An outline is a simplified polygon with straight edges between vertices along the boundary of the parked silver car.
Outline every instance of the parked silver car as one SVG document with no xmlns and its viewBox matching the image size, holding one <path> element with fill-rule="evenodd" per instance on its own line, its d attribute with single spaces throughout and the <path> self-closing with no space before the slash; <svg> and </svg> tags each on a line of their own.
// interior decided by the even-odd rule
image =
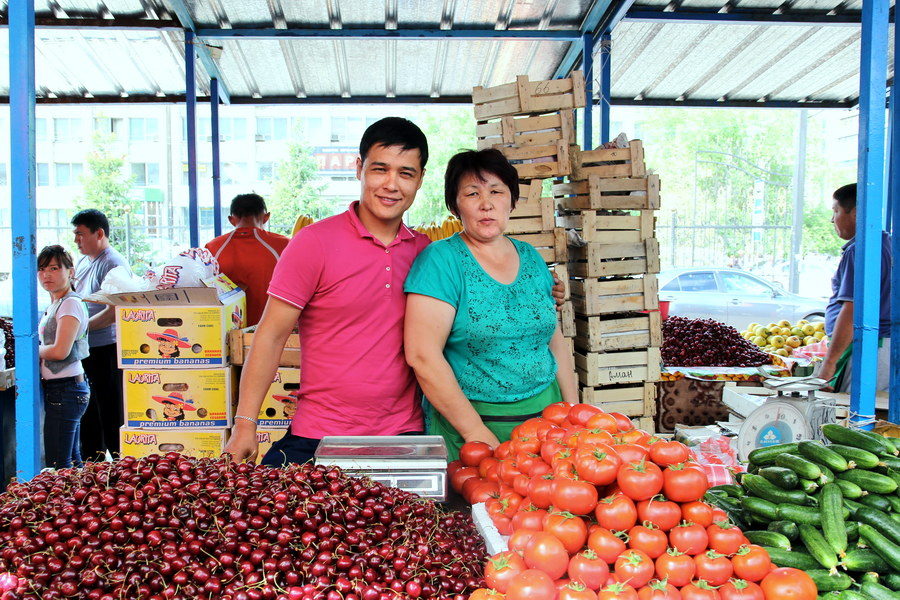
<svg viewBox="0 0 900 600">
<path fill-rule="evenodd" d="M 779 286 L 745 271 L 727 268 L 691 268 L 662 271 L 659 276 L 660 300 L 670 301 L 669 314 L 692 318 L 712 318 L 742 330 L 754 322 L 764 324 L 784 319 L 794 322 L 800 319 L 819 320 L 824 318 L 826 300 L 800 296 L 786 291 Z"/>
</svg>

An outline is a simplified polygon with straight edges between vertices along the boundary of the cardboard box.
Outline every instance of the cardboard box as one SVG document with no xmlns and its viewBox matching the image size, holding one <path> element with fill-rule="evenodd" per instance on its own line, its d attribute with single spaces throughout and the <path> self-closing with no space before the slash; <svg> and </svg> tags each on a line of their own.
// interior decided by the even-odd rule
<svg viewBox="0 0 900 600">
<path fill-rule="evenodd" d="M 256 462 L 260 463 L 262 459 L 276 441 L 280 440 L 287 432 L 287 428 L 261 428 L 257 430 L 257 441 L 259 445 Z"/>
<path fill-rule="evenodd" d="M 120 430 L 121 456 L 131 456 L 137 458 L 148 456 L 152 454 L 164 454 L 168 452 L 178 452 L 183 454 L 200 458 L 218 458 L 223 450 L 227 440 L 227 429 L 208 429 L 204 430 L 183 428 L 163 429 L 150 430 L 129 428 L 123 426 Z"/>
<path fill-rule="evenodd" d="M 297 396 L 299 392 L 300 372 L 298 368 L 282 367 L 277 370 L 272 384 L 267 392 L 258 416 L 259 428 L 276 429 L 280 428 L 287 429 L 296 411 Z"/>
<path fill-rule="evenodd" d="M 227 332 L 242 328 L 246 321 L 246 300 L 244 292 L 224 275 L 203 281 L 206 287 L 168 289 L 116 294 L 93 294 L 85 300 L 115 306 L 118 360 L 119 366 L 123 368 L 145 367 L 168 368 L 203 368 L 228 366 Z"/>
<path fill-rule="evenodd" d="M 125 419 L 126 427 L 147 429 L 164 428 L 218 428 L 232 426 L 232 404 L 236 389 L 236 376 L 234 367 L 216 369 L 179 369 L 125 370 L 123 379 Z"/>
</svg>

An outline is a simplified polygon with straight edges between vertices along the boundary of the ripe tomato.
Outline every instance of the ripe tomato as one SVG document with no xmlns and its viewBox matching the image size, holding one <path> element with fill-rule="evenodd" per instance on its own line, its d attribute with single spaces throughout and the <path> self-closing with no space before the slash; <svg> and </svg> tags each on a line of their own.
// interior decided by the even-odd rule
<svg viewBox="0 0 900 600">
<path fill-rule="evenodd" d="M 512 525 L 514 530 L 523 529 L 528 529 L 536 531 L 541 531 L 543 527 L 543 521 L 548 511 L 542 509 L 538 509 L 529 504 L 528 506 L 519 509 L 512 517 Z"/>
<path fill-rule="evenodd" d="M 624 541 L 606 528 L 599 527 L 590 532 L 587 542 L 588 548 L 597 554 L 597 556 L 607 564 L 613 564 L 619 555 L 626 551 L 627 547 Z"/>
<path fill-rule="evenodd" d="M 770 558 L 767 552 L 760 545 L 743 545 L 732 558 L 734 573 L 737 577 L 754 582 L 759 582 L 772 570 L 772 564 Z"/>
<path fill-rule="evenodd" d="M 478 476 L 477 468 L 471 467 L 462 467 L 456 469 L 452 475 L 450 475 L 450 481 L 452 486 L 456 491 L 460 492 L 462 491 L 462 487 L 467 480 Z"/>
<path fill-rule="evenodd" d="M 501 482 L 507 485 L 513 485 L 515 477 L 522 474 L 518 467 L 517 462 L 513 459 L 504 459 L 506 460 L 499 461 L 496 468 L 496 473 L 500 481 Z"/>
<path fill-rule="evenodd" d="M 463 496 L 472 504 L 483 502 L 492 497 L 496 497 L 499 493 L 499 487 L 497 483 L 485 480 L 481 480 L 476 484 L 472 486 L 467 498 L 465 486 L 475 480 L 474 478 L 464 483 Z"/>
<path fill-rule="evenodd" d="M 570 581 L 566 585 L 559 589 L 558 600 L 597 600 L 597 594 L 592 590 L 580 582 L 574 581 Z"/>
<path fill-rule="evenodd" d="M 510 449 L 513 453 L 526 452 L 524 453 L 536 454 L 539 452 L 541 444 L 541 440 L 536 437 L 521 437 L 510 440 Z"/>
<path fill-rule="evenodd" d="M 501 443 L 495 448 L 493 450 L 493 456 L 501 460 L 505 459 L 509 457 L 511 453 L 511 446 L 508 440 Z"/>
<path fill-rule="evenodd" d="M 569 555 L 561 541 L 551 534 L 543 532 L 539 532 L 534 534 L 526 546 L 524 552 L 524 560 L 530 569 L 539 569 L 550 576 L 552 580 L 559 579 L 567 570 L 569 559 Z"/>
<path fill-rule="evenodd" d="M 730 556 L 737 552 L 741 545 L 750 544 L 740 529 L 732 524 L 728 521 L 718 521 L 707 527 L 708 539 L 709 547 L 719 553 Z"/>
<path fill-rule="evenodd" d="M 741 579 L 732 579 L 719 588 L 719 593 L 722 600 L 766 600 L 766 597 L 762 589 L 758 584 Z M 780 598 L 783 596 L 772 596 L 772 598 Z"/>
<path fill-rule="evenodd" d="M 611 412 L 608 414 L 615 419 L 617 424 L 620 431 L 626 432 L 635 429 L 634 425 L 630 418 L 620 413 L 615 412 Z"/>
<path fill-rule="evenodd" d="M 561 478 L 556 480 L 552 493 L 552 504 L 560 510 L 579 515 L 586 515 L 591 513 L 597 505 L 598 499 L 598 494 L 596 486 L 589 482 L 572 480 Z"/>
<path fill-rule="evenodd" d="M 663 496 L 660 495 L 637 503 L 636 507 L 637 511 L 638 519 L 642 522 L 648 521 L 656 526 L 661 530 L 667 532 L 679 524 L 681 520 L 682 511 L 678 504 L 668 500 Z"/>
<path fill-rule="evenodd" d="M 656 577 L 661 580 L 666 581 L 677 587 L 681 587 L 688 584 L 693 580 L 696 570 L 696 566 L 693 558 L 673 548 L 669 548 L 666 553 L 657 558 L 655 564 L 655 569 Z"/>
<path fill-rule="evenodd" d="M 575 581 L 579 581 L 592 590 L 599 590 L 603 585 L 609 576 L 609 570 L 608 563 L 603 559 L 594 551 L 589 548 L 580 553 L 576 554 L 570 559 L 567 571 L 568 576 Z"/>
<path fill-rule="evenodd" d="M 602 499 L 597 502 L 595 513 L 596 518 L 600 526 L 604 528 L 616 531 L 627 530 L 634 526 L 637 521 L 637 509 L 633 501 L 622 493 L 616 493 Z"/>
<path fill-rule="evenodd" d="M 539 530 L 535 530 L 523 528 L 515 528 L 507 543 L 508 549 L 522 554 L 530 541 L 534 534 L 539 532 Z"/>
<path fill-rule="evenodd" d="M 687 585 L 681 588 L 682 600 L 721 600 L 717 590 L 706 582 L 702 580 L 698 580 Z"/>
<path fill-rule="evenodd" d="M 558 457 L 560 453 L 568 449 L 561 441 L 551 440 L 547 440 L 542 443 L 539 455 L 542 460 L 552 466 L 554 463 L 554 458 Z"/>
<path fill-rule="evenodd" d="M 486 458 L 493 456 L 493 450 L 487 443 L 479 441 L 465 442 L 459 450 L 459 458 L 463 465 L 471 467 L 476 467 Z"/>
<path fill-rule="evenodd" d="M 678 589 L 670 583 L 657 580 L 651 580 L 647 585 L 638 591 L 639 600 L 681 600 L 681 595 Z"/>
<path fill-rule="evenodd" d="M 528 490 L 528 494 L 533 504 L 539 508 L 544 509 L 548 508 L 553 502 L 552 494 L 554 487 L 554 480 L 552 476 L 541 476 L 539 477 L 532 477 Z"/>
<path fill-rule="evenodd" d="M 814 582 L 805 572 L 791 568 L 777 568 L 769 573 L 762 581 L 760 586 L 767 599 L 790 600 L 815 600 L 817 596 L 817 588 Z"/>
<path fill-rule="evenodd" d="M 690 449 L 685 445 L 680 442 L 674 441 L 659 441 L 652 444 L 649 449 L 650 458 L 658 465 L 662 467 L 666 467 L 672 465 L 682 463 L 690 458 L 691 454 Z"/>
<path fill-rule="evenodd" d="M 519 474 L 521 475 L 516 475 L 512 482 L 512 485 L 515 492 L 522 496 L 528 496 L 528 487 L 531 480 L 530 476 L 523 474 Z"/>
<path fill-rule="evenodd" d="M 597 428 L 581 430 L 584 432 L 577 438 L 578 447 L 584 446 L 590 448 L 602 444 L 608 445 L 616 443 L 613 437 L 608 431 Z"/>
<path fill-rule="evenodd" d="M 620 582 L 627 583 L 635 588 L 643 587 L 653 577 L 655 570 L 655 566 L 653 560 L 645 553 L 639 550 L 631 550 L 627 551 L 618 557 L 614 565 L 614 576 Z"/>
<path fill-rule="evenodd" d="M 495 590 L 484 588 L 479 588 L 470 595 L 468 600 L 504 600 L 505 596 Z"/>
<path fill-rule="evenodd" d="M 584 480 L 599 486 L 607 485 L 615 481 L 621 464 L 621 458 L 607 445 L 606 449 L 599 447 L 577 451 L 575 458 L 575 468 L 580 478 Z"/>
<path fill-rule="evenodd" d="M 572 408 L 578 405 L 572 405 L 566 402 L 558 402 L 547 406 L 543 409 L 542 414 L 543 418 L 552 423 L 558 425 L 567 419 Z"/>
<path fill-rule="evenodd" d="M 669 533 L 669 538 L 671 546 L 684 553 L 693 556 L 700 554 L 708 549 L 708 535 L 706 530 L 702 526 L 691 523 L 685 522 L 672 529 Z"/>
<path fill-rule="evenodd" d="M 731 562 L 727 556 L 718 553 L 713 550 L 709 550 L 700 554 L 695 557 L 696 571 L 696 577 L 706 581 L 712 586 L 720 586 L 727 582 L 733 572 L 733 567 Z"/>
<path fill-rule="evenodd" d="M 663 491 L 668 498 L 677 502 L 691 502 L 699 500 L 710 487 L 706 473 L 700 469 L 689 468 L 681 464 L 667 467 L 663 473 L 664 480 Z"/>
<path fill-rule="evenodd" d="M 633 549 L 641 550 L 647 554 L 651 559 L 655 559 L 665 553 L 668 545 L 668 538 L 665 532 L 656 527 L 652 523 L 646 522 L 645 525 L 637 525 L 629 531 L 629 547 Z"/>
<path fill-rule="evenodd" d="M 599 408 L 589 404 L 583 403 L 572 405 L 567 418 L 574 424 L 584 427 L 593 416 L 602 412 Z"/>
<path fill-rule="evenodd" d="M 609 414 L 604 412 L 600 412 L 591 417 L 586 424 L 587 427 L 591 429 L 600 429 L 616 435 L 619 431 L 618 423 L 615 418 Z"/>
<path fill-rule="evenodd" d="M 652 462 L 642 460 L 638 462 L 625 463 L 621 466 L 617 475 L 617 482 L 621 491 L 633 500 L 638 501 L 646 500 L 658 494 L 663 486 L 663 474 L 659 467 Z"/>
<path fill-rule="evenodd" d="M 551 534 L 558 538 L 563 544 L 567 552 L 571 555 L 576 553 L 584 547 L 587 537 L 587 527 L 585 521 L 581 518 L 570 513 L 553 511 L 549 513 L 544 517 L 543 524 L 543 531 Z"/>
<path fill-rule="evenodd" d="M 712 507 L 713 523 L 721 521 L 727 521 L 729 517 L 726 512 L 722 509 L 718 507 Z"/>
<path fill-rule="evenodd" d="M 500 464 L 500 460 L 492 456 L 490 456 L 483 459 L 478 466 L 479 475 L 483 478 L 497 480 L 497 470 Z M 489 476 L 493 473 L 493 477 Z"/>
<path fill-rule="evenodd" d="M 488 586 L 502 593 L 506 593 L 510 582 L 519 574 L 527 569 L 527 567 L 522 557 L 516 551 L 503 551 L 489 558 L 484 571 L 485 580 Z"/>
<path fill-rule="evenodd" d="M 452 476 L 455 472 L 464 467 L 464 466 L 460 460 L 455 460 L 448 463 L 447 468 L 447 476 L 452 478 Z"/>
<path fill-rule="evenodd" d="M 545 572 L 535 569 L 529 569 L 516 576 L 510 583 L 506 595 L 506 600 L 554 600 L 557 595 L 557 590 L 551 577 Z"/>
<path fill-rule="evenodd" d="M 638 462 L 642 460 L 646 460 L 649 456 L 648 449 L 637 444 L 625 443 L 620 443 L 613 446 L 616 452 L 617 452 L 622 462 L 626 464 L 632 462 Z"/>
<path fill-rule="evenodd" d="M 611 583 L 602 589 L 598 594 L 598 600 L 639 600 L 638 594 L 634 587 L 625 583 Z"/>
<path fill-rule="evenodd" d="M 681 508 L 683 520 L 689 521 L 707 528 L 713 524 L 712 514 L 712 508 L 704 502 L 700 501 L 695 501 L 682 504 Z"/>
</svg>

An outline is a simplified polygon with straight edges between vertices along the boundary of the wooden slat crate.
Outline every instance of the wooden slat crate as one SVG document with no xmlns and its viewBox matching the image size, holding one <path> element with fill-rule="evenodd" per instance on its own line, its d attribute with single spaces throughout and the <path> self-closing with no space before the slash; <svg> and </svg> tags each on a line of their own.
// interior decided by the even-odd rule
<svg viewBox="0 0 900 600">
<path fill-rule="evenodd" d="M 573 180 L 587 179 L 591 174 L 606 178 L 616 178 L 620 177 L 639 178 L 646 175 L 642 142 L 638 140 L 631 140 L 628 148 L 614 149 L 577 150 L 572 153 L 572 160 Z"/>
<path fill-rule="evenodd" d="M 632 417 L 654 416 L 656 411 L 656 385 L 652 383 L 634 383 L 600 387 L 582 387 L 580 391 L 580 398 L 582 403 L 590 404 L 600 408 L 607 412 L 617 412 Z"/>
<path fill-rule="evenodd" d="M 564 214 L 557 217 L 556 222 L 558 226 L 577 230 L 582 239 L 588 242 L 607 244 L 631 244 L 640 243 L 655 236 L 655 212 L 649 210 L 628 212 L 586 211 Z"/>
<path fill-rule="evenodd" d="M 656 433 L 656 429 L 655 420 L 653 416 L 643 416 L 632 420 L 636 428 L 644 431 L 648 433 L 652 434 Z"/>
<path fill-rule="evenodd" d="M 556 276 L 563 285 L 564 289 L 564 300 L 568 301 L 571 300 L 571 292 L 570 281 L 567 263 L 560 263 L 552 267 L 552 270 Z"/>
<path fill-rule="evenodd" d="M 568 253 L 565 230 L 562 228 L 554 228 L 550 231 L 538 233 L 517 234 L 509 236 L 515 239 L 529 243 L 536 248 L 543 259 L 548 264 L 553 263 L 566 262 L 568 259 Z"/>
<path fill-rule="evenodd" d="M 574 308 L 579 315 L 596 315 L 634 311 L 658 310 L 658 283 L 656 275 L 646 275 L 642 277 L 606 279 L 571 279 L 569 283 Z"/>
<path fill-rule="evenodd" d="M 561 330 L 564 337 L 571 338 L 575 337 L 577 332 L 575 314 L 571 301 L 566 301 L 560 308 Z"/>
<path fill-rule="evenodd" d="M 586 352 L 576 347 L 574 358 L 579 381 L 583 386 L 594 387 L 620 383 L 634 383 L 653 382 L 660 379 L 660 347 L 654 347 L 645 349 L 619 352 L 597 353 Z"/>
<path fill-rule="evenodd" d="M 568 145 L 576 142 L 573 110 L 562 110 L 551 114 L 536 116 L 506 116 L 494 121 L 476 124 L 477 150 L 500 146 L 539 146 L 553 144 L 561 140 Z"/>
<path fill-rule="evenodd" d="M 586 99 L 583 73 L 575 70 L 569 78 L 549 80 L 530 81 L 526 75 L 518 76 L 516 82 L 488 88 L 478 86 L 473 88 L 472 95 L 475 119 L 481 121 L 504 116 L 546 113 L 557 111 L 584 107 Z"/>
<path fill-rule="evenodd" d="M 601 277 L 658 273 L 660 269 L 659 260 L 659 245 L 656 238 L 651 238 L 635 244 L 608 244 L 592 243 L 580 248 L 571 248 L 570 253 L 570 273 L 577 277 Z"/>
<path fill-rule="evenodd" d="M 247 328 L 228 331 L 229 353 L 230 362 L 235 365 L 243 365 L 249 352 L 255 333 L 255 326 Z M 300 367 L 300 342 L 298 333 L 291 333 L 288 337 L 279 362 L 279 366 L 294 367 Z"/>
<path fill-rule="evenodd" d="M 565 140 L 559 140 L 554 144 L 536 146 L 497 146 L 517 171 L 519 178 L 524 179 L 540 179 L 564 176 L 571 172 L 570 147 Z"/>
<path fill-rule="evenodd" d="M 635 178 L 605 178 L 595 175 L 582 179 L 571 178 L 571 182 L 554 184 L 552 188 L 554 199 L 561 209 L 568 211 L 597 210 L 655 210 L 660 208 L 660 181 L 657 175 Z"/>
<path fill-rule="evenodd" d="M 617 350 L 645 348 L 662 345 L 661 322 L 659 310 L 646 313 L 624 313 L 599 316 L 579 316 L 575 318 L 576 344 L 591 352 L 601 352 Z"/>
</svg>

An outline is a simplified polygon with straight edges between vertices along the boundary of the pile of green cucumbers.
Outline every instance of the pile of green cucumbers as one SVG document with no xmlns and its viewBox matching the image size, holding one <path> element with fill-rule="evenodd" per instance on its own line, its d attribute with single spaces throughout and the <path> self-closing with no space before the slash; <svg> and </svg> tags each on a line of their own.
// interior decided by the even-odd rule
<svg viewBox="0 0 900 600">
<path fill-rule="evenodd" d="M 750 542 L 765 547 L 775 565 L 803 569 L 813 578 L 822 597 L 837 600 L 900 600 L 900 452 L 900 439 L 887 438 L 871 432 L 854 430 L 833 423 L 822 426 L 828 445 L 815 441 L 782 444 L 758 449 L 750 452 L 748 472 L 739 476 L 739 484 L 712 487 L 705 497 L 706 501 L 723 509 L 744 532 Z"/>
</svg>

